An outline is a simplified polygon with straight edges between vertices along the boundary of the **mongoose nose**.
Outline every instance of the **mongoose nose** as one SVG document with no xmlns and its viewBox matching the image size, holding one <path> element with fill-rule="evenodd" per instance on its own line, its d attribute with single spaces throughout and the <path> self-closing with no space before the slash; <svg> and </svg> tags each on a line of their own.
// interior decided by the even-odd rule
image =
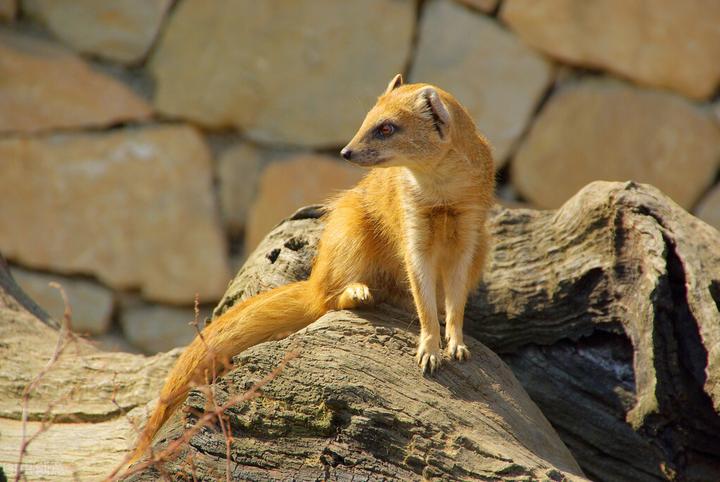
<svg viewBox="0 0 720 482">
<path fill-rule="evenodd" d="M 343 158 L 347 160 L 350 160 L 352 156 L 352 151 L 346 147 L 342 149 L 340 153 Z"/>
</svg>

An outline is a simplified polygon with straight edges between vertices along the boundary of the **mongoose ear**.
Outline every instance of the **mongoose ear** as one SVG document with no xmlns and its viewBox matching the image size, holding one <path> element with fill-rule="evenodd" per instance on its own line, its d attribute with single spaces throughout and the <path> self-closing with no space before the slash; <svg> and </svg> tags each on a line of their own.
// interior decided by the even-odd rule
<svg viewBox="0 0 720 482">
<path fill-rule="evenodd" d="M 400 86 L 403 85 L 403 79 L 402 75 L 398 73 L 395 76 L 389 83 L 385 92 L 385 95 Z"/>
<path fill-rule="evenodd" d="M 416 103 L 416 106 L 422 114 L 428 117 L 433 123 L 441 139 L 444 138 L 447 133 L 451 119 L 450 114 L 446 106 L 443 102 L 438 93 L 433 87 L 426 87 L 420 90 Z"/>
</svg>

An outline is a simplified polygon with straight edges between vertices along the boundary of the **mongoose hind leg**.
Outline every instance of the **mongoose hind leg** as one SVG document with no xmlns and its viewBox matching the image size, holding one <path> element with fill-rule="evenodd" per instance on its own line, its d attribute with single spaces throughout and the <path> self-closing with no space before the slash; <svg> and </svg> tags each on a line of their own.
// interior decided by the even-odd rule
<svg viewBox="0 0 720 482">
<path fill-rule="evenodd" d="M 371 292 L 368 286 L 362 283 L 356 282 L 348 285 L 340 296 L 337 303 L 339 309 L 352 309 L 373 306 L 375 301 Z"/>
</svg>

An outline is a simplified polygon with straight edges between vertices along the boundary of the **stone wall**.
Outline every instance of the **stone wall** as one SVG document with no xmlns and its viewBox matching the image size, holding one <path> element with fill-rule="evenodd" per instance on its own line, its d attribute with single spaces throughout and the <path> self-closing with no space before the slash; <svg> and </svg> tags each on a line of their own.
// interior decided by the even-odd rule
<svg viewBox="0 0 720 482">
<path fill-rule="evenodd" d="M 188 325 L 196 292 L 207 314 L 246 255 L 274 224 L 303 204 L 315 203 L 356 182 L 363 172 L 338 160 L 338 153 L 391 77 L 401 71 L 408 80 L 436 83 L 458 96 L 493 143 L 498 167 L 500 200 L 508 204 L 555 209 L 588 181 L 633 179 L 657 185 L 680 205 L 720 228 L 720 100 L 720 3 L 716 1 L 554 0 L 263 0 L 0 0 L 0 251 L 12 261 L 20 284 L 56 317 L 63 312 L 58 294 L 46 285 L 56 279 L 69 291 L 77 330 L 95 335 L 105 346 L 154 352 L 187 343 L 195 334 Z"/>
</svg>

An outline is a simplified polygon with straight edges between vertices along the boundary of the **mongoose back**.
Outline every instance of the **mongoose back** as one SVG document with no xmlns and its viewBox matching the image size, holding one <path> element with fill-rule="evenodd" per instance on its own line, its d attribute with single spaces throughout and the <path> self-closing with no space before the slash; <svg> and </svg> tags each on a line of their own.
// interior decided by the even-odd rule
<svg viewBox="0 0 720 482">
<path fill-rule="evenodd" d="M 131 461 L 137 460 L 145 452 L 160 427 L 184 400 L 192 384 L 207 382 L 208 374 L 221 375 L 234 355 L 261 342 L 280 339 L 310 324 L 329 310 L 367 308 L 379 302 L 406 305 L 413 303 L 421 324 L 416 358 L 422 372 L 434 372 L 442 361 L 438 298 L 444 303 L 446 352 L 450 359 L 465 360 L 469 355 L 462 333 L 464 310 L 469 291 L 480 281 L 488 246 L 486 215 L 493 201 L 494 169 L 489 143 L 478 131 L 467 111 L 448 93 L 429 84 L 403 84 L 401 75 L 396 75 L 366 117 L 358 132 L 340 153 L 346 160 L 371 169 L 360 183 L 331 201 L 310 278 L 271 290 L 236 305 L 215 320 L 186 348 L 167 378 L 157 406 L 140 437 Z"/>
</svg>

